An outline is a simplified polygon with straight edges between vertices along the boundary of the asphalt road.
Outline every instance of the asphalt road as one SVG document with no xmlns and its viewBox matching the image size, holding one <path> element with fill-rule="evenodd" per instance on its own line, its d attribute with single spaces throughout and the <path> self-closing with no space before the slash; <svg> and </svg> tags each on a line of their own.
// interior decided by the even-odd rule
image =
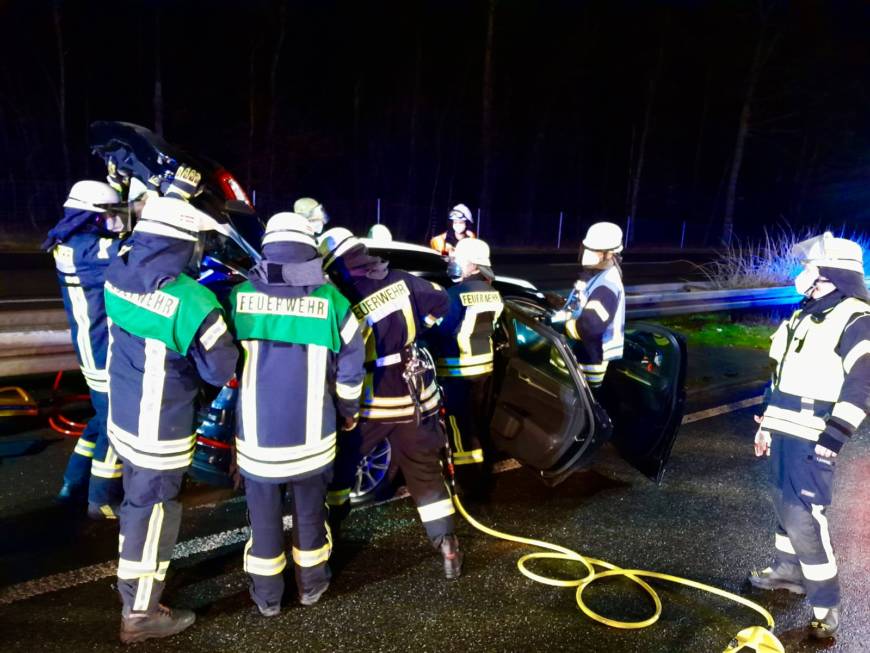
<svg viewBox="0 0 870 653">
<path fill-rule="evenodd" d="M 355 511 L 333 556 L 334 584 L 318 605 L 305 609 L 291 600 L 278 619 L 259 618 L 249 599 L 241 564 L 243 501 L 199 486 L 186 490 L 182 560 L 173 564 L 166 601 L 197 610 L 198 624 L 172 640 L 150 642 L 133 650 L 164 651 L 543 651 L 642 652 L 721 651 L 741 628 L 762 622 L 752 611 L 686 588 L 654 582 L 665 604 L 660 623 L 641 631 L 619 631 L 592 622 L 576 609 L 572 591 L 533 583 L 517 573 L 515 560 L 530 549 L 490 538 L 461 523 L 458 530 L 467 556 L 464 577 L 452 583 L 442 579 L 439 560 L 425 541 L 409 498 Z M 688 424 L 681 428 L 663 484 L 654 486 L 606 450 L 593 471 L 575 475 L 554 490 L 546 488 L 525 468 L 499 473 L 490 502 L 472 510 L 483 522 L 508 532 L 543 538 L 623 566 L 669 572 L 749 595 L 770 609 L 777 620 L 777 631 L 788 651 L 867 651 L 870 638 L 870 555 L 870 444 L 864 432 L 840 456 L 836 497 L 830 515 L 844 591 L 842 635 L 826 648 L 808 640 L 804 627 L 810 611 L 798 597 L 783 593 L 766 594 L 748 590 L 743 581 L 748 570 L 768 565 L 772 543 L 772 516 L 765 490 L 765 461 L 753 458 L 751 408 Z M 41 454 L 5 461 L 0 469 L 0 651 L 116 651 L 119 605 L 111 588 L 117 527 L 109 523 L 91 523 L 50 503 L 72 441 L 52 442 Z M 624 580 L 590 588 L 591 606 L 617 618 L 641 618 L 651 609 L 645 596 Z M 569 577 L 577 571 L 555 563 L 544 567 Z"/>
</svg>

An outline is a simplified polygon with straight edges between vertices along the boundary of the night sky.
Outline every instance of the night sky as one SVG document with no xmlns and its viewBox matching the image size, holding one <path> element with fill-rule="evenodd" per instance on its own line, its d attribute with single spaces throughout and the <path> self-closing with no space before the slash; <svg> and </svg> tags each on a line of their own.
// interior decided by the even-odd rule
<svg viewBox="0 0 870 653">
<path fill-rule="evenodd" d="M 382 220 L 400 237 L 421 241 L 432 228 L 444 229 L 446 211 L 457 201 L 482 210 L 482 236 L 499 245 L 555 245 L 560 210 L 564 213 L 564 242 L 573 246 L 588 223 L 604 218 L 624 224 L 633 212 L 636 244 L 679 244 L 682 222 L 687 223 L 687 245 L 716 244 L 721 239 L 742 112 L 748 129 L 733 196 L 734 231 L 740 238 L 758 235 L 761 226 L 846 224 L 861 229 L 870 219 L 870 4 L 858 1 L 584 2 L 507 1 L 370 2 L 86 1 L 0 1 L 0 236 L 34 233 L 51 225 L 71 181 L 104 173 L 87 149 L 87 125 L 97 119 L 125 120 L 154 128 L 159 121 L 165 138 L 222 162 L 256 198 L 262 216 L 289 208 L 294 198 L 309 194 L 323 201 L 336 223 L 363 230 L 375 221 L 376 200 L 380 197 Z"/>
</svg>

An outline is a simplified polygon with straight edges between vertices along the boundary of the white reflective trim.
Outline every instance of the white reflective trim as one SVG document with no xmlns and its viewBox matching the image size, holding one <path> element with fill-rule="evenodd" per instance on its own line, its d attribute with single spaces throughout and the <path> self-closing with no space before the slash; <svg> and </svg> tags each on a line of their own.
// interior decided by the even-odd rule
<svg viewBox="0 0 870 653">
<path fill-rule="evenodd" d="M 593 311 L 598 317 L 602 322 L 606 322 L 610 318 L 610 314 L 599 300 L 594 300 L 587 302 L 584 308 Z"/>
<path fill-rule="evenodd" d="M 852 403 L 844 401 L 837 402 L 833 409 L 832 416 L 842 419 L 857 429 L 866 417 L 866 413 L 864 409 Z"/>
<path fill-rule="evenodd" d="M 383 367 L 390 366 L 396 364 L 401 363 L 401 353 L 395 353 L 376 359 L 375 363 L 376 367 Z"/>
<path fill-rule="evenodd" d="M 351 313 L 345 325 L 341 330 L 340 335 L 344 344 L 349 344 L 359 329 L 358 323 Z"/>
<path fill-rule="evenodd" d="M 294 462 L 307 457 L 326 453 L 336 445 L 336 434 L 332 433 L 320 440 L 299 445 L 282 447 L 260 446 L 257 442 L 236 438 L 237 453 L 260 462 L 273 462 L 277 463 Z"/>
<path fill-rule="evenodd" d="M 284 478 L 296 476 L 321 469 L 332 463 L 335 458 L 335 448 L 333 447 L 319 455 L 306 458 L 304 460 L 283 462 L 263 462 L 249 458 L 240 451 L 237 452 L 238 464 L 243 471 L 262 478 Z"/>
<path fill-rule="evenodd" d="M 158 440 L 165 378 L 166 345 L 161 341 L 151 338 L 146 338 L 144 352 L 145 358 L 142 379 L 142 391 L 139 408 L 138 435 L 141 442 L 153 442 Z"/>
<path fill-rule="evenodd" d="M 812 516 L 816 521 L 819 527 L 822 546 L 826 556 L 827 562 L 820 564 L 805 564 L 801 561 L 801 566 L 804 577 L 808 580 L 813 581 L 824 581 L 833 578 L 837 575 L 837 566 L 831 542 L 827 518 L 824 513 L 825 509 L 824 505 L 812 504 Z"/>
<path fill-rule="evenodd" d="M 208 351 L 214 346 L 221 336 L 228 331 L 226 323 L 220 314 L 214 324 L 206 330 L 200 338 L 200 342 L 205 350 Z"/>
<path fill-rule="evenodd" d="M 870 354 L 870 341 L 866 340 L 863 340 L 853 347 L 843 359 L 843 367 L 846 373 L 849 373 L 856 362 L 865 355 Z"/>
<path fill-rule="evenodd" d="M 327 355 L 327 348 L 321 345 L 309 344 L 307 352 L 307 380 L 306 431 L 306 445 L 313 446 L 320 443 L 323 438 L 323 418 Z"/>
<path fill-rule="evenodd" d="M 257 439 L 257 372 L 259 353 L 259 340 L 246 340 L 241 343 L 245 353 L 245 357 L 240 389 L 240 393 L 242 417 L 242 424 L 246 441 L 256 447 Z"/>
<path fill-rule="evenodd" d="M 166 454 L 181 453 L 194 446 L 195 434 L 170 440 L 160 440 L 152 442 L 143 442 L 141 439 L 119 427 L 110 420 L 107 424 L 108 430 L 110 437 L 142 451 L 147 453 L 160 454 Z"/>
<path fill-rule="evenodd" d="M 796 555 L 796 553 L 789 537 L 776 533 L 775 536 L 775 548 L 778 550 L 788 554 Z"/>
<path fill-rule="evenodd" d="M 284 552 L 273 558 L 263 558 L 255 556 L 249 552 L 252 547 L 253 539 L 251 536 L 246 544 L 243 557 L 243 568 L 246 573 L 264 576 L 272 576 L 280 574 L 285 568 L 287 563 L 286 555 Z"/>
<path fill-rule="evenodd" d="M 76 343 L 77 345 L 82 367 L 92 369 L 96 368 L 90 338 L 90 328 L 91 322 L 88 309 L 88 305 L 84 290 L 80 287 L 68 287 L 67 289 L 72 307 L 73 317 L 77 326 Z"/>
<path fill-rule="evenodd" d="M 791 423 L 793 428 L 807 432 L 812 432 L 819 433 L 825 429 L 825 422 L 824 418 L 815 416 L 808 412 L 790 410 L 773 405 L 768 405 L 765 414 L 765 418 L 771 418 Z M 793 434 L 805 437 L 799 433 L 795 432 Z M 789 434 L 793 431 L 785 431 Z"/>
<path fill-rule="evenodd" d="M 455 511 L 452 499 L 448 498 L 441 500 L 422 506 L 418 506 L 418 510 L 422 522 L 429 522 L 453 515 Z"/>
<path fill-rule="evenodd" d="M 331 545 L 328 543 L 321 548 L 314 550 L 302 550 L 292 547 L 292 556 L 295 563 L 301 567 L 313 567 L 327 562 L 331 553 Z"/>
<path fill-rule="evenodd" d="M 358 400 L 361 394 L 363 385 L 361 381 L 358 385 L 351 385 L 340 383 L 336 383 L 336 392 L 339 398 L 349 400 Z"/>
<path fill-rule="evenodd" d="M 364 400 L 364 406 L 381 407 L 403 407 L 414 403 L 410 395 L 404 395 L 399 397 L 387 397 L 377 396 Z M 437 393 L 437 384 L 433 383 L 425 389 L 421 395 L 420 400 L 425 401 Z"/>
</svg>

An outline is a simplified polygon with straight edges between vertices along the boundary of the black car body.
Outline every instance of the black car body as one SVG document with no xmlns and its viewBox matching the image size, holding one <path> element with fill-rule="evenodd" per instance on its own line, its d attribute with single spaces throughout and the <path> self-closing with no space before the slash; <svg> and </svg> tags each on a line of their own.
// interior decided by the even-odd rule
<svg viewBox="0 0 870 653">
<path fill-rule="evenodd" d="M 629 324 L 626 329 L 624 358 L 611 362 L 601 390 L 594 396 L 579 369 L 568 341 L 549 324 L 554 299 L 524 280 L 498 276 L 494 283 L 506 302 L 494 335 L 495 356 L 492 389 L 484 405 L 477 407 L 489 417 L 491 441 L 498 450 L 537 471 L 544 482 L 555 485 L 575 470 L 588 466 L 596 451 L 609 439 L 627 461 L 655 482 L 660 481 L 682 418 L 685 395 L 686 349 L 684 341 L 674 333 L 657 325 Z M 219 232 L 208 232 L 200 243 L 198 279 L 225 297 L 228 289 L 244 279 L 245 272 L 260 258 L 259 249 L 263 226 L 239 185 L 226 170 L 212 161 L 186 153 L 140 127 L 126 123 L 95 123 L 92 127 L 92 148 L 105 159 L 111 156 L 134 175 L 169 179 L 179 163 L 196 166 L 203 174 L 204 191 L 194 200 L 198 207 L 215 217 L 223 227 Z M 233 427 L 232 402 L 223 392 L 203 414 L 194 473 L 201 481 L 228 484 L 225 468 L 232 442 Z M 429 248 L 402 242 L 386 243 L 364 240 L 372 254 L 388 260 L 392 266 L 449 286 L 444 258 Z M 388 443 L 383 443 L 360 464 L 353 496 L 355 503 L 389 494 L 400 479 L 392 462 Z"/>
</svg>

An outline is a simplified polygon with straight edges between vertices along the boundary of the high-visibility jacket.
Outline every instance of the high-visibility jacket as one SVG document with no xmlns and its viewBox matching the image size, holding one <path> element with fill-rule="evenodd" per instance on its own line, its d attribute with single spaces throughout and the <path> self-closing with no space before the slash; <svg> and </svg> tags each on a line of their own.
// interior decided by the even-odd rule
<svg viewBox="0 0 870 653">
<path fill-rule="evenodd" d="M 446 231 L 437 235 L 430 240 L 430 247 L 438 252 L 443 256 L 449 255 L 456 245 L 457 239 L 453 231 Z M 460 240 L 464 238 L 477 238 L 476 234 L 471 230 L 466 230 Z"/>
<path fill-rule="evenodd" d="M 298 480 L 319 473 L 334 461 L 336 449 L 336 412 L 345 417 L 357 417 L 364 374 L 364 349 L 357 321 L 350 309 L 350 304 L 333 285 L 281 287 L 281 296 L 257 290 L 252 283 L 246 282 L 233 290 L 230 300 L 233 329 L 244 350 L 244 360 L 237 413 L 238 428 L 236 442 L 238 466 L 244 476 L 267 481 Z"/>
<path fill-rule="evenodd" d="M 584 294 L 586 299 L 575 310 L 565 324 L 565 333 L 577 343 L 572 348 L 590 385 L 595 386 L 600 385 L 603 380 L 609 361 L 622 359 L 624 342 L 625 308 L 625 293 L 619 268 L 614 265 L 594 276 L 587 285 Z"/>
<path fill-rule="evenodd" d="M 870 406 L 870 306 L 862 300 L 847 297 L 821 311 L 798 309 L 790 319 L 782 323 L 772 337 L 770 356 L 776 366 L 761 428 L 818 443 L 837 452 L 861 424 Z"/>
<path fill-rule="evenodd" d="M 194 406 L 201 379 L 215 386 L 225 385 L 234 375 L 238 352 L 225 322 L 220 304 L 211 291 L 183 274 L 159 289 L 148 293 L 128 292 L 106 281 L 105 298 L 109 324 L 109 346 L 107 366 L 109 379 L 109 407 L 108 430 L 110 440 L 120 456 L 136 466 L 163 471 L 183 469 L 191 463 L 194 446 Z"/>
<path fill-rule="evenodd" d="M 449 310 L 444 319 L 427 339 L 436 358 L 437 373 L 438 377 L 473 377 L 493 372 L 493 350 L 492 335 L 495 323 L 502 313 L 504 306 L 501 296 L 482 275 L 476 275 L 448 288 Z"/>
<path fill-rule="evenodd" d="M 103 288 L 106 268 L 117 253 L 122 241 L 117 238 L 105 237 L 94 231 L 79 231 L 53 247 L 52 252 L 61 289 L 64 307 L 71 330 L 73 344 L 81 371 L 91 391 L 106 393 L 108 389 L 106 369 L 106 358 L 108 335 Z"/>
<path fill-rule="evenodd" d="M 448 303 L 447 293 L 441 286 L 400 270 L 390 270 L 384 279 L 375 279 L 367 277 L 333 278 L 341 292 L 350 300 L 354 314 L 359 323 L 365 347 L 365 361 L 366 371 L 361 402 L 360 418 L 364 420 L 382 420 L 392 422 L 413 422 L 419 409 L 424 416 L 434 414 L 440 407 L 440 394 L 433 374 L 426 377 L 416 402 L 403 375 L 409 346 L 416 342 L 418 334 L 435 325 L 447 313 Z"/>
</svg>

